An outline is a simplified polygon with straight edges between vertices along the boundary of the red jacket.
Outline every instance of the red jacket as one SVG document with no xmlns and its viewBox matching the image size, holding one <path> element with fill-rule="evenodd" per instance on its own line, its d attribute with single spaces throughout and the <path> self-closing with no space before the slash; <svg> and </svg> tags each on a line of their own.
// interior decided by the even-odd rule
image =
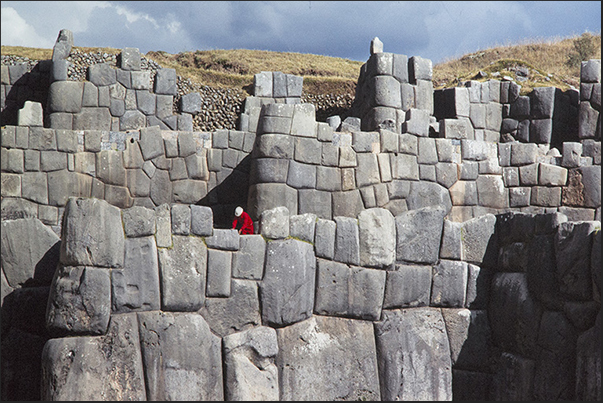
<svg viewBox="0 0 603 403">
<path fill-rule="evenodd" d="M 243 211 L 241 216 L 237 217 L 233 220 L 232 227 L 234 229 L 240 230 L 240 234 L 254 234 L 254 228 L 253 221 L 247 213 Z"/>
</svg>

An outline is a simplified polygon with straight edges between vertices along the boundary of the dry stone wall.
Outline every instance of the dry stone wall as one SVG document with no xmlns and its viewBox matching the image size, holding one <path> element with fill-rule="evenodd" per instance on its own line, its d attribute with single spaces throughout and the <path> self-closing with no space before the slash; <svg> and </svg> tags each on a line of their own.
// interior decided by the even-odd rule
<svg viewBox="0 0 603 403">
<path fill-rule="evenodd" d="M 3 220 L 3 288 L 13 290 L 3 304 L 16 310 L 3 321 L 3 344 L 18 347 L 39 339 L 33 355 L 41 364 L 41 400 L 83 399 L 101 395 L 111 399 L 312 400 L 451 400 L 589 400 L 601 393 L 592 383 L 600 364 L 600 322 L 600 223 L 592 221 L 571 222 L 562 213 L 540 214 L 514 213 L 481 216 L 461 223 L 447 220 L 442 207 L 426 207 L 394 216 L 383 208 L 369 208 L 356 217 L 319 218 L 313 214 L 292 215 L 284 206 L 263 212 L 257 235 L 240 235 L 234 230 L 215 228 L 210 207 L 178 204 L 121 209 L 95 198 L 69 198 L 60 239 L 36 218 Z M 37 373 L 26 374 L 15 356 L 3 359 L 5 397 L 19 396 L 19 376 L 35 381 Z M 31 254 L 27 260 L 13 245 L 23 242 L 24 233 Z M 33 323 L 18 315 L 17 306 L 29 319 L 39 315 L 43 323 Z M 47 256 L 44 264 L 33 265 L 41 254 Z M 42 296 L 48 304 L 33 303 Z"/>
<path fill-rule="evenodd" d="M 247 99 L 238 130 L 172 130 L 145 123 L 123 131 L 120 117 L 111 115 L 109 127 L 73 129 L 78 112 L 56 112 L 55 122 L 71 122 L 71 128 L 43 127 L 43 117 L 50 108 L 31 101 L 18 110 L 19 125 L 3 125 L 1 138 L 2 218 L 2 399 L 10 400 L 186 400 L 600 400 L 600 182 L 600 61 L 584 62 L 579 105 L 571 95 L 543 90 L 529 96 L 529 114 L 512 115 L 521 97 L 508 101 L 517 87 L 494 81 L 433 93 L 430 60 L 383 53 L 381 42 L 373 41 L 370 58 L 361 73 L 353 117 L 317 122 L 315 106 L 301 102 L 301 77 L 263 71 L 256 76 L 256 96 Z M 123 50 L 118 71 L 98 62 L 90 71 L 93 84 L 100 94 L 106 76 L 133 76 L 138 59 L 135 49 Z M 228 227 L 236 205 L 244 206 L 254 219 L 256 235 L 241 235 Z M 69 32 L 61 32 L 53 53 L 52 76 L 57 78 L 71 44 Z M 574 111 L 557 105 L 575 106 L 578 123 L 567 130 L 573 138 L 556 146 L 555 127 Z M 57 93 L 48 99 L 70 108 L 72 98 L 59 96 L 67 80 L 51 80 Z M 2 83 L 22 70 L 5 68 Z M 532 131 L 532 124 L 539 119 L 545 131 Z M 528 137 L 518 127 L 528 121 Z"/>
</svg>

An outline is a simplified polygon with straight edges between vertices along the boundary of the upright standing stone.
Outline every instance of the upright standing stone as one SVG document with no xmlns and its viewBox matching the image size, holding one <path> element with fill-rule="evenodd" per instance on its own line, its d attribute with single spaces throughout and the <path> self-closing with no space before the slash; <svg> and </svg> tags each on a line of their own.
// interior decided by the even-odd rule
<svg viewBox="0 0 603 403">
<path fill-rule="evenodd" d="M 336 223 L 335 246 L 334 259 L 339 262 L 356 265 L 360 265 L 359 244 L 359 232 L 357 219 L 349 217 L 335 217 L 334 220 Z"/>
<path fill-rule="evenodd" d="M 234 401 L 279 401 L 279 392 L 278 371 L 274 361 L 278 351 L 278 345 L 276 331 L 269 327 L 260 326 L 249 330 L 229 335 L 223 338 L 223 343 L 225 378 L 225 400 Z"/>
<path fill-rule="evenodd" d="M 280 372 L 281 400 L 313 401 L 322 400 L 330 401 L 341 400 L 380 400 L 380 393 L 373 327 L 370 322 L 339 318 L 315 316 L 307 320 L 284 328 L 277 329 L 279 352 L 277 356 L 277 364 Z"/>
<path fill-rule="evenodd" d="M 383 311 L 382 321 L 375 323 L 375 334 L 377 349 L 377 355 L 382 400 L 452 400 L 452 367 L 450 349 L 445 324 L 439 309 L 431 308 L 414 308 L 390 311 Z"/>
<path fill-rule="evenodd" d="M 159 268 L 161 274 L 162 292 L 162 309 L 172 311 L 197 311 L 202 307 L 205 300 L 205 285 L 207 266 L 207 249 L 201 238 L 186 236 L 173 236 L 173 248 L 160 248 L 158 252 Z"/>
<path fill-rule="evenodd" d="M 131 400 L 135 401 L 146 400 L 145 381 L 137 321 L 134 314 L 113 316 L 107 334 L 99 337 L 70 337 L 50 339 L 45 346 L 41 358 L 42 367 L 41 400 L 48 401 L 85 401 L 98 400 L 100 396 L 109 401 Z"/>
<path fill-rule="evenodd" d="M 372 208 L 361 212 L 358 216 L 360 265 L 366 267 L 386 268 L 394 264 L 396 241 L 394 216 L 388 210 L 381 208 Z"/>
<path fill-rule="evenodd" d="M 383 44 L 381 40 L 377 37 L 374 37 L 371 42 L 370 49 L 370 53 L 371 55 L 384 52 L 383 51 Z"/>
<path fill-rule="evenodd" d="M 196 313 L 168 313 L 158 311 L 138 313 L 140 342 L 146 377 L 147 400 L 187 400 L 191 401 L 224 399 L 221 351 L 221 339 L 213 334 L 203 317 Z"/>
<path fill-rule="evenodd" d="M 62 29 L 59 33 L 58 37 L 53 48 L 52 59 L 53 62 L 66 59 L 69 55 L 72 47 L 74 43 L 73 40 L 73 34 L 70 30 L 66 29 Z"/>
<path fill-rule="evenodd" d="M 108 270 L 81 266 L 73 267 L 60 266 L 53 280 L 49 297 L 46 319 L 46 325 L 50 333 L 55 336 L 95 335 L 106 334 L 111 312 L 111 282 Z"/>
<path fill-rule="evenodd" d="M 261 309 L 263 323 L 279 326 L 295 323 L 311 316 L 314 304 L 314 292 L 316 261 L 312 245 L 308 243 L 292 239 L 276 240 L 268 243 L 267 247 L 264 279 L 260 285 L 261 299 Z"/>
<path fill-rule="evenodd" d="M 395 217 L 396 227 L 396 261 L 401 262 L 428 263 L 435 263 L 438 259 L 443 226 L 443 221 L 445 214 L 445 210 L 441 207 L 426 207 L 419 209 L 406 212 Z"/>
<path fill-rule="evenodd" d="M 61 249 L 61 264 L 76 266 L 92 266 L 118 268 L 122 267 L 124 261 L 125 239 L 120 210 L 103 200 L 82 198 L 70 198 L 65 207 Z"/>
</svg>

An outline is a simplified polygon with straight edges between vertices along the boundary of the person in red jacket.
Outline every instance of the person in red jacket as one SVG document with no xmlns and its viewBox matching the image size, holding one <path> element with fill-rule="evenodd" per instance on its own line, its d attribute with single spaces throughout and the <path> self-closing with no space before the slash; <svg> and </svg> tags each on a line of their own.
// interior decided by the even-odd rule
<svg viewBox="0 0 603 403">
<path fill-rule="evenodd" d="M 232 223 L 232 228 L 237 229 L 239 234 L 254 234 L 254 227 L 253 222 L 250 216 L 244 211 L 242 207 L 238 206 L 235 210 L 235 217 Z"/>
</svg>

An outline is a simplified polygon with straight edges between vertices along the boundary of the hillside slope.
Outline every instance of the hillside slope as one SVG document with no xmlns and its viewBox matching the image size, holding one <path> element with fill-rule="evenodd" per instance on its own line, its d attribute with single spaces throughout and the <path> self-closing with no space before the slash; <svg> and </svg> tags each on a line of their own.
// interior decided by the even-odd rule
<svg viewBox="0 0 603 403">
<path fill-rule="evenodd" d="M 161 51 L 150 51 L 144 56 L 167 68 L 175 68 L 178 75 L 200 85 L 222 88 L 237 88 L 249 94 L 253 79 L 253 75 L 261 71 L 280 71 L 284 73 L 304 76 L 304 92 L 308 94 L 353 94 L 362 62 L 320 55 L 239 49 L 231 50 L 208 50 L 171 54 Z M 454 86 L 460 81 L 475 79 L 482 81 L 491 78 L 502 78 L 505 74 L 515 79 L 519 76 L 528 80 L 520 79 L 521 85 L 527 89 L 537 86 L 555 86 L 564 89 L 579 86 L 580 60 L 601 59 L 601 35 L 586 33 L 580 36 L 559 39 L 537 40 L 528 40 L 524 43 L 490 48 L 462 56 L 433 66 L 433 79 L 435 88 Z M 1 54 L 25 57 L 34 60 L 50 59 L 52 53 L 51 49 L 2 46 Z M 112 54 L 120 53 L 120 49 L 74 47 L 81 52 L 98 52 Z"/>
</svg>

